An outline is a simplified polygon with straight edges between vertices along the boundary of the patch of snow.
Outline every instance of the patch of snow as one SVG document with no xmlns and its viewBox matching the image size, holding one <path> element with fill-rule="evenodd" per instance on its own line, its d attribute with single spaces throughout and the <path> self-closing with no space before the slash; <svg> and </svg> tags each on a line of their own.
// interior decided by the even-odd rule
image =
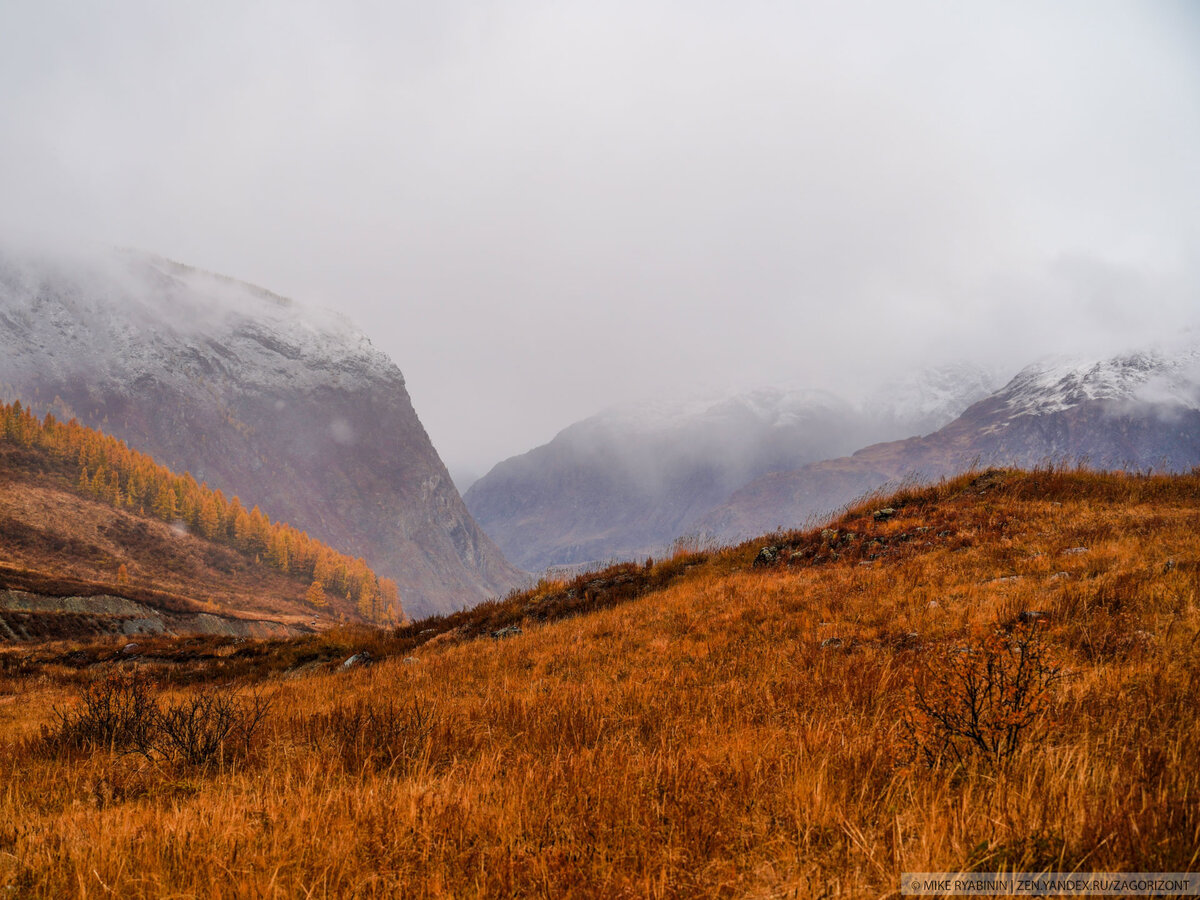
<svg viewBox="0 0 1200 900">
<path fill-rule="evenodd" d="M 804 391 L 764 388 L 742 394 L 707 396 L 675 401 L 656 399 L 629 403 L 611 407 L 573 426 L 594 433 L 644 435 L 663 435 L 697 428 L 751 426 L 756 428 L 785 427 L 808 419 L 818 412 L 848 409 L 848 405 L 834 395 L 819 391 Z"/>
<path fill-rule="evenodd" d="M 922 369 L 900 375 L 857 404 L 824 389 L 768 386 L 738 393 L 711 394 L 676 400 L 657 398 L 614 406 L 572 425 L 564 433 L 579 441 L 618 440 L 623 436 L 667 438 L 671 436 L 728 433 L 757 434 L 761 439 L 772 433 L 828 428 L 833 423 L 860 428 L 864 441 L 882 440 L 934 431 L 956 418 L 970 405 L 992 394 L 1002 381 L 996 372 L 971 363 L 964 362 Z"/>
</svg>

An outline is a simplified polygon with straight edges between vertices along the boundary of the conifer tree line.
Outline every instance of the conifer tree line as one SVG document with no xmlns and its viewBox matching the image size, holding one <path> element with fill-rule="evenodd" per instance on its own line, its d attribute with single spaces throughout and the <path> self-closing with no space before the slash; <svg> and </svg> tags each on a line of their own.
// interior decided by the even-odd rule
<svg viewBox="0 0 1200 900">
<path fill-rule="evenodd" d="M 111 436 L 79 424 L 74 418 L 64 424 L 49 413 L 41 420 L 18 402 L 0 405 L 0 438 L 21 446 L 43 450 L 72 469 L 76 491 L 119 507 L 171 523 L 180 522 L 204 538 L 230 547 L 285 574 L 312 581 L 304 599 L 313 607 L 326 607 L 331 594 L 347 598 L 369 622 L 398 621 L 402 616 L 395 581 L 377 576 L 362 558 L 355 559 L 340 553 L 286 523 L 274 523 L 256 506 L 247 511 L 237 496 L 227 499 L 222 492 L 197 482 L 189 473 L 177 474 Z"/>
</svg>

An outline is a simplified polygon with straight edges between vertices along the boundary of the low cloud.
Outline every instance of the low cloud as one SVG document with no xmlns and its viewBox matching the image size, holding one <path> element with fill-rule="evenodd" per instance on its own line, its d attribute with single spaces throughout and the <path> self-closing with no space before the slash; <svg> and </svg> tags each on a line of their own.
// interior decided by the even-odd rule
<svg viewBox="0 0 1200 900">
<path fill-rule="evenodd" d="M 600 408 L 632 399 L 788 382 L 849 392 L 919 365 L 971 356 L 1014 370 L 1040 353 L 1119 345 L 1172 332 L 1196 313 L 1200 216 L 1194 200 L 1200 177 L 1200 18 L 1188 3 L 1006 3 L 960 9 L 937 3 L 596 3 L 208 4 L 201 10 L 135 1 L 92 8 L 65 1 L 6 4 L 0 15 L 1 230 L 143 248 L 347 313 L 403 368 L 419 414 L 451 467 L 481 471 Z"/>
</svg>

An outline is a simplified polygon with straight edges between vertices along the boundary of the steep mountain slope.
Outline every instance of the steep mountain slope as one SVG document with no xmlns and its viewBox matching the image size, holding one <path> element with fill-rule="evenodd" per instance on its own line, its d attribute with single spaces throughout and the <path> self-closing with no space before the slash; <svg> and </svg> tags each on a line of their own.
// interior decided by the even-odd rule
<svg viewBox="0 0 1200 900">
<path fill-rule="evenodd" d="M 838 455 L 880 438 L 916 433 L 932 422 L 939 426 L 994 388 L 994 378 L 979 368 L 961 365 L 906 375 L 859 407 L 823 390 L 765 389 L 715 400 L 674 404 L 646 403 L 613 409 L 570 426 L 545 445 L 501 463 L 468 490 L 464 498 L 473 515 L 509 558 L 528 569 L 660 554 L 674 539 L 695 529 L 712 508 L 724 502 L 732 492 L 763 474 Z"/>
<path fill-rule="evenodd" d="M 406 611 L 417 615 L 462 607 L 514 587 L 522 578 L 473 522 L 412 408 L 400 370 L 344 319 L 331 313 L 304 309 L 265 290 L 140 254 L 97 255 L 86 260 L 8 255 L 0 257 L 0 388 L 6 396 L 102 428 L 178 471 L 184 471 L 352 555 L 363 557 L 382 575 L 396 580 Z"/>
<path fill-rule="evenodd" d="M 1050 462 L 1074 464 L 1082 462 L 1097 468 L 1178 472 L 1200 465 L 1200 344 L 1186 343 L 1107 358 L 1050 359 L 1027 367 L 995 394 L 971 406 L 956 420 L 929 436 L 869 446 L 847 457 L 815 462 L 791 472 L 772 473 L 745 486 L 700 523 L 705 533 L 729 540 L 800 525 L 813 518 L 826 515 L 863 493 L 902 479 L 930 479 L 958 472 L 976 464 L 1033 466 Z"/>
</svg>

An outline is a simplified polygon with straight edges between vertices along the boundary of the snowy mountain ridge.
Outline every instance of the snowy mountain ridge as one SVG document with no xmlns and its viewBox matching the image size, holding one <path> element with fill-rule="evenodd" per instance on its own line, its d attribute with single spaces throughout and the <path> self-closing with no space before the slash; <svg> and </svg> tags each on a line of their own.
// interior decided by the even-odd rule
<svg viewBox="0 0 1200 900">
<path fill-rule="evenodd" d="M 396 366 L 342 315 L 331 311 L 305 307 L 255 286 L 139 252 L 122 252 L 71 259 L 0 257 L 0 324 L 17 339 L 7 347 L 11 366 L 36 367 L 54 374 L 120 379 L 128 383 L 177 371 L 181 365 L 200 379 L 220 373 L 242 382 L 252 381 L 264 388 L 304 385 L 312 387 L 332 379 L 360 384 L 381 378 L 404 384 Z"/>
<path fill-rule="evenodd" d="M 870 418 L 894 423 L 914 434 L 925 434 L 936 430 L 949 423 L 973 404 L 989 396 L 1004 383 L 1005 376 L 996 368 L 964 361 L 918 368 L 898 375 L 873 390 L 862 402 L 863 413 Z"/>
<path fill-rule="evenodd" d="M 824 389 L 782 386 L 681 401 L 654 400 L 614 407 L 567 427 L 546 444 L 498 464 L 464 494 L 468 508 L 508 557 L 529 570 L 662 552 L 671 541 L 690 530 L 737 489 L 763 475 L 850 453 L 863 445 L 937 428 L 994 388 L 994 376 L 969 362 L 907 377 L 912 390 L 890 401 L 884 388 L 857 404 Z"/>
<path fill-rule="evenodd" d="M 1200 344 L 1170 348 L 1156 347 L 1105 358 L 1063 356 L 1042 360 L 1023 369 L 998 395 L 1004 401 L 1008 420 L 1029 416 L 1040 416 L 1068 410 L 1084 402 L 1096 400 L 1139 402 L 1174 405 L 1189 409 L 1200 409 Z"/>
<path fill-rule="evenodd" d="M 866 446 L 847 456 L 814 462 L 789 471 L 772 473 L 745 485 L 701 521 L 699 528 L 705 534 L 726 541 L 741 540 L 778 528 L 792 528 L 834 513 L 840 507 L 884 486 L 955 475 L 973 466 L 1087 465 L 1094 468 L 1160 472 L 1187 471 L 1200 464 L 1200 343 L 1186 333 L 1152 347 L 1117 354 L 1047 358 L 1025 367 L 1000 390 L 976 403 L 947 426 L 924 436 Z"/>
<path fill-rule="evenodd" d="M 849 411 L 850 404 L 826 390 L 764 387 L 737 394 L 715 394 L 675 401 L 659 399 L 637 401 L 610 407 L 565 429 L 569 431 L 577 428 L 614 433 L 663 434 L 685 428 L 753 420 L 758 425 L 768 427 L 788 427 L 808 418 L 816 411 L 836 412 Z"/>
</svg>

